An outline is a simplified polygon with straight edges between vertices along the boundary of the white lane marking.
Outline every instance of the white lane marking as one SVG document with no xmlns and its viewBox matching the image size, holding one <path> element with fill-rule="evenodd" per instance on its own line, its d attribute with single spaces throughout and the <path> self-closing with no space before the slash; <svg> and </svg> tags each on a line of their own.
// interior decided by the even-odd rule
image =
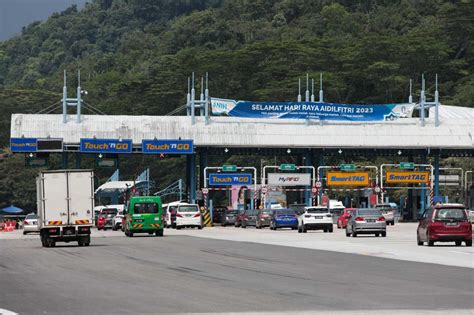
<svg viewBox="0 0 474 315">
<path fill-rule="evenodd" d="M 19 314 L 5 309 L 0 309 L 0 315 L 17 315 Z"/>
</svg>

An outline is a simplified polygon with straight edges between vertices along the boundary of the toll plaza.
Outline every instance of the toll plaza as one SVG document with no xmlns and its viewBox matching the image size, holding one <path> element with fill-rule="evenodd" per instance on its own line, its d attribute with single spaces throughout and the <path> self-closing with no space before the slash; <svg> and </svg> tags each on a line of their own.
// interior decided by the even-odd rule
<svg viewBox="0 0 474 315">
<path fill-rule="evenodd" d="M 429 172 L 429 181 L 407 184 L 420 186 L 430 199 L 422 197 L 410 207 L 415 211 L 420 211 L 440 197 L 440 159 L 448 157 L 472 158 L 474 154 L 474 109 L 442 105 L 437 97 L 434 102 L 429 102 L 423 97 L 416 103 L 412 101 L 411 94 L 408 103 L 362 105 L 329 103 L 324 101 L 322 88 L 318 102 L 314 100 L 314 92 L 307 87 L 304 102 L 299 94 L 296 102 L 254 102 L 210 97 L 206 79 L 201 87 L 201 97 L 197 99 L 194 85 L 190 85 L 186 103 L 181 108 L 186 110 L 186 116 L 82 115 L 81 108 L 84 104 L 79 93 L 76 98 L 68 98 L 66 85 L 62 98 L 63 114 L 13 114 L 11 118 L 11 152 L 25 154 L 26 163 L 46 166 L 49 154 L 61 154 L 64 166 L 69 165 L 69 156 L 75 156 L 75 168 L 81 168 L 81 157 L 86 154 L 95 156 L 97 162 L 118 166 L 116 158 L 120 155 L 150 155 L 159 158 L 162 154 L 186 156 L 186 190 L 190 202 L 197 202 L 197 192 L 211 191 L 219 186 L 227 186 L 232 174 L 208 174 L 202 170 L 214 166 L 213 158 L 229 157 L 234 155 L 258 157 L 269 156 L 284 158 L 290 157 L 298 161 L 295 165 L 306 169 L 336 166 L 356 160 L 362 156 L 368 158 L 384 158 L 398 165 L 403 162 L 425 165 L 419 172 Z M 314 176 L 304 185 L 300 202 L 305 203 L 315 203 L 312 197 L 321 196 L 325 189 L 347 189 L 342 187 L 351 186 L 355 189 L 376 189 L 379 178 L 362 169 L 351 175 L 350 181 L 344 171 L 336 167 L 323 183 Z M 392 185 L 406 177 L 424 174 L 395 174 L 393 170 L 385 170 L 380 179 L 380 192 L 399 186 Z M 472 200 L 472 162 L 469 168 L 463 170 L 465 178 L 463 200 Z M 258 172 L 263 175 L 265 165 L 248 165 L 239 167 L 253 167 L 257 170 L 252 172 L 253 195 L 262 197 L 262 191 L 257 189 Z M 69 114 L 68 107 L 76 108 L 76 114 Z M 258 198 L 251 198 L 254 206 L 258 206 Z M 379 201 L 383 200 L 384 194 L 376 194 Z M 266 174 L 260 184 L 267 185 Z M 298 172 L 297 177 L 308 176 Z"/>
</svg>

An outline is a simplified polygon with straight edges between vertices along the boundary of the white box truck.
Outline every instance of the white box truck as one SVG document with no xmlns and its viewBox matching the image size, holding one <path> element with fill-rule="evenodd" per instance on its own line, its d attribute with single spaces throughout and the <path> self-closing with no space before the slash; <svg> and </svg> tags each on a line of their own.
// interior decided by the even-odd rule
<svg viewBox="0 0 474 315">
<path fill-rule="evenodd" d="M 56 171 L 41 171 L 37 179 L 37 203 L 39 220 L 40 236 L 43 247 L 54 247 L 56 242 L 60 241 L 62 242 L 77 241 L 80 246 L 88 246 L 90 243 L 90 235 L 94 217 L 94 174 L 92 170 L 58 170 Z"/>
</svg>

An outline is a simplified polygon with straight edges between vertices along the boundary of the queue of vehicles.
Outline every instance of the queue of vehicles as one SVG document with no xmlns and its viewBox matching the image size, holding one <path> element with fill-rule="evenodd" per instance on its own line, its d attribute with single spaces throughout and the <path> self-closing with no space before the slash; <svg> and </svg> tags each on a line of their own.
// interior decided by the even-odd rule
<svg viewBox="0 0 474 315">
<path fill-rule="evenodd" d="M 23 234 L 39 231 L 43 247 L 54 247 L 57 242 L 66 242 L 77 241 L 80 246 L 88 246 L 91 241 L 90 234 L 94 221 L 98 230 L 110 228 L 114 230 L 121 229 L 129 238 L 138 233 L 162 236 L 165 227 L 180 229 L 189 227 L 203 229 L 203 218 L 199 205 L 178 201 L 162 205 L 160 197 L 150 196 L 132 196 L 126 205 L 111 205 L 94 207 L 93 170 L 65 170 L 63 171 L 41 171 L 37 180 L 37 199 L 38 215 L 32 213 L 25 217 Z M 342 203 L 325 206 L 305 207 L 298 209 L 292 209 L 275 206 L 265 209 L 238 210 L 222 208 L 219 213 L 222 226 L 231 225 L 244 228 L 254 226 L 258 229 L 268 227 L 272 230 L 288 228 L 305 234 L 308 230 L 321 230 L 326 233 L 332 233 L 334 223 L 341 229 L 345 229 L 346 237 L 356 237 L 360 234 L 370 234 L 387 237 L 387 225 L 394 225 L 396 208 L 391 204 L 379 204 L 372 208 L 341 208 Z M 439 204 L 426 210 L 421 217 L 417 230 L 417 243 L 420 247 L 426 242 L 430 247 L 436 242 L 454 242 L 458 247 L 464 242 L 466 246 L 472 246 L 472 213 L 461 204 Z"/>
</svg>

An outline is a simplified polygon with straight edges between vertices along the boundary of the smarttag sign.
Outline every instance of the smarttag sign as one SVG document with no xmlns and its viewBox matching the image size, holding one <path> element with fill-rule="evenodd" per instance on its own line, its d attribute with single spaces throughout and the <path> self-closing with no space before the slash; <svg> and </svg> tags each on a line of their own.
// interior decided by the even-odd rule
<svg viewBox="0 0 474 315">
<path fill-rule="evenodd" d="M 132 152 L 132 139 L 95 139 L 80 139 L 80 152 L 87 153 L 123 153 L 127 154 Z"/>
<path fill-rule="evenodd" d="M 311 174 L 307 173 L 268 173 L 268 185 L 273 186 L 307 186 L 311 185 Z"/>
<path fill-rule="evenodd" d="M 12 152 L 36 152 L 37 150 L 37 139 L 35 138 L 11 138 L 10 141 L 10 147 Z"/>
<path fill-rule="evenodd" d="M 327 177 L 326 184 L 329 186 L 369 186 L 369 172 L 357 172 L 353 173 L 341 172 L 327 172 Z"/>
<path fill-rule="evenodd" d="M 216 186 L 221 186 L 244 185 L 251 185 L 252 183 L 252 174 L 248 173 L 243 173 L 239 174 L 233 173 L 212 173 L 210 174 L 209 175 L 209 185 Z"/>
<path fill-rule="evenodd" d="M 420 183 L 429 184 L 430 180 L 430 172 L 426 171 L 395 171 L 397 172 L 391 171 L 387 171 L 386 173 L 386 177 L 385 182 L 388 183 Z"/>
<path fill-rule="evenodd" d="M 143 139 L 142 142 L 142 153 L 147 154 L 193 154 L 193 140 L 147 140 Z"/>
</svg>

